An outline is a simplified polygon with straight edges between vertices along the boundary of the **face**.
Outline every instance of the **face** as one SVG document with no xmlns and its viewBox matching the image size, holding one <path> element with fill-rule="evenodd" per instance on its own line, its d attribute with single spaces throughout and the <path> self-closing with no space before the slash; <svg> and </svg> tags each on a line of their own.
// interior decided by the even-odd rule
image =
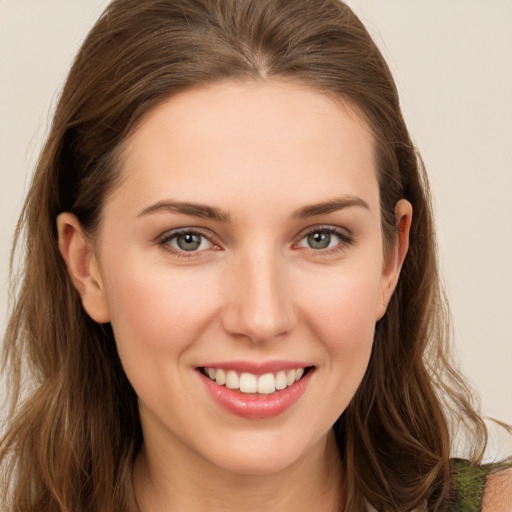
<svg viewBox="0 0 512 512">
<path fill-rule="evenodd" d="M 382 316 L 397 279 L 401 260 L 399 248 L 385 262 L 379 210 L 379 195 L 372 134 L 356 109 L 298 84 L 278 83 L 219 84 L 182 93 L 163 103 L 148 115 L 125 144 L 123 179 L 105 203 L 100 229 L 89 263 L 90 276 L 81 284 L 84 305 L 94 319 L 112 323 L 123 367 L 137 394 L 146 445 L 184 463 L 193 459 L 234 473 L 261 474 L 280 470 L 310 456 L 325 440 L 332 425 L 347 406 L 363 378 L 371 352 L 375 323 Z"/>
</svg>

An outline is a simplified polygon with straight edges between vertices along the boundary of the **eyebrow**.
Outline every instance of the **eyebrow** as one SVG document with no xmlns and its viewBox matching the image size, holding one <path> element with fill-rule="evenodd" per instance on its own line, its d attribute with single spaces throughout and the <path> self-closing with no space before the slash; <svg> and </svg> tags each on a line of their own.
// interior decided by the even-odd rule
<svg viewBox="0 0 512 512">
<path fill-rule="evenodd" d="M 139 217 L 158 212 L 178 213 L 191 216 L 203 218 L 225 223 L 231 221 L 231 215 L 219 208 L 197 203 L 167 200 L 163 200 L 156 203 L 142 210 L 136 217 Z M 294 211 L 290 218 L 303 219 L 319 215 L 324 215 L 350 207 L 361 207 L 370 210 L 369 206 L 362 198 L 351 196 L 344 196 L 331 199 L 326 201 L 304 206 Z"/>
<path fill-rule="evenodd" d="M 327 201 L 301 207 L 292 214 L 292 218 L 298 218 L 302 219 L 312 217 L 314 216 L 327 214 L 350 207 L 361 207 L 370 210 L 368 203 L 359 197 L 349 196 L 345 196 L 343 197 L 338 197 Z"/>
<path fill-rule="evenodd" d="M 176 201 L 166 201 L 160 201 L 142 210 L 136 217 L 140 217 L 151 213 L 163 211 L 174 213 L 178 213 L 223 222 L 228 222 L 232 219 L 229 214 L 218 208 L 197 203 Z"/>
</svg>

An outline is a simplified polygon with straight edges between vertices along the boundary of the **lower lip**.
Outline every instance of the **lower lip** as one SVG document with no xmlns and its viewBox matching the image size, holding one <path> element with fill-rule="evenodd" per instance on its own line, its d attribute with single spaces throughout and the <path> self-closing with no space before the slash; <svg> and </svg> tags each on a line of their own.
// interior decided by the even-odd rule
<svg viewBox="0 0 512 512">
<path fill-rule="evenodd" d="M 251 419 L 263 419 L 275 417 L 283 413 L 295 404 L 304 393 L 313 373 L 311 368 L 301 379 L 292 385 L 286 388 L 267 395 L 261 394 L 246 394 L 239 391 L 230 389 L 211 380 L 200 371 L 198 372 L 214 400 L 218 403 L 225 409 L 238 416 Z"/>
</svg>

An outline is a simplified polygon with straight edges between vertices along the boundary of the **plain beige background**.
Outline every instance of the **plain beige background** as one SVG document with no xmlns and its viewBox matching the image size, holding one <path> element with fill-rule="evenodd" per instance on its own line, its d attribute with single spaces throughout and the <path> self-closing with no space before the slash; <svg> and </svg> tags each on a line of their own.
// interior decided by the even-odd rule
<svg viewBox="0 0 512 512">
<path fill-rule="evenodd" d="M 361 17 L 384 52 L 397 80 L 407 121 L 427 165 L 435 195 L 442 269 L 454 316 L 456 347 L 464 371 L 481 393 L 484 412 L 512 424 L 512 331 L 509 325 L 512 314 L 512 0 L 353 0 L 348 2 Z M 4 333 L 6 322 L 8 255 L 16 218 L 60 87 L 73 56 L 86 32 L 108 2 L 104 0 L 0 0 L 0 333 Z"/>
</svg>

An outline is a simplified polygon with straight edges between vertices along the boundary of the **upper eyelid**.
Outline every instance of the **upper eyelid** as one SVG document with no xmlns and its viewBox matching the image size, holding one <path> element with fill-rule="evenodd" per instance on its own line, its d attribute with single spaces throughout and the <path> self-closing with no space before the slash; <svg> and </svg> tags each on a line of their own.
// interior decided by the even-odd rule
<svg viewBox="0 0 512 512">
<path fill-rule="evenodd" d="M 189 233 L 196 234 L 203 236 L 209 240 L 214 243 L 210 238 L 214 238 L 213 233 L 205 228 L 193 227 L 186 227 L 182 228 L 178 228 L 167 230 L 157 237 L 157 240 L 165 240 L 181 234 L 185 234 Z"/>
<path fill-rule="evenodd" d="M 210 236 L 215 236 L 213 232 L 207 228 L 192 226 L 183 227 L 167 230 L 157 237 L 159 238 L 170 237 L 177 234 L 184 233 L 195 233 L 203 235 L 208 238 Z M 339 226 L 324 224 L 318 224 L 309 226 L 300 230 L 296 238 L 315 231 L 328 231 L 345 233 L 348 235 L 353 235 L 349 229 Z"/>
<path fill-rule="evenodd" d="M 315 225 L 304 229 L 297 235 L 296 240 L 300 240 L 309 234 L 316 232 L 324 231 L 329 232 L 343 236 L 343 235 L 349 238 L 353 238 L 354 236 L 350 230 L 346 228 L 338 227 L 340 226 L 324 225 Z"/>
</svg>

